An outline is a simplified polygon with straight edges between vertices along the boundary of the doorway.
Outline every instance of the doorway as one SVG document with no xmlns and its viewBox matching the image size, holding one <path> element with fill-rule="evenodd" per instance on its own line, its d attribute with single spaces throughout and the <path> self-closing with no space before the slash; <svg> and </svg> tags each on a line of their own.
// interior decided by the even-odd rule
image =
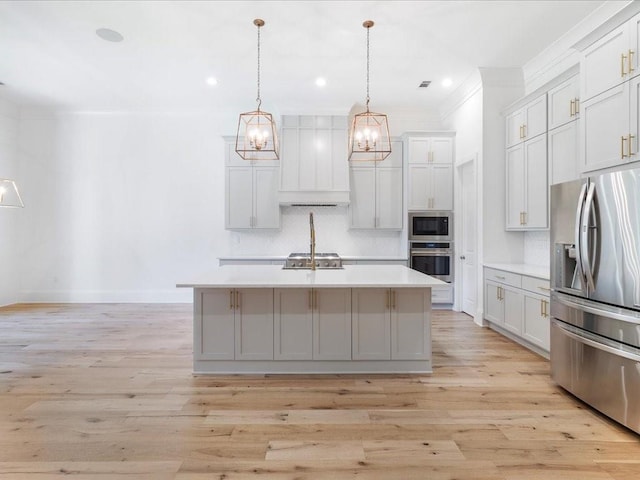
<svg viewBox="0 0 640 480">
<path fill-rule="evenodd" d="M 460 209 L 457 238 L 458 238 L 457 261 L 460 273 L 458 285 L 459 293 L 459 304 L 462 311 L 474 318 L 476 314 L 477 288 L 477 248 L 478 240 L 476 168 L 477 155 L 473 155 L 458 166 L 459 201 Z"/>
</svg>

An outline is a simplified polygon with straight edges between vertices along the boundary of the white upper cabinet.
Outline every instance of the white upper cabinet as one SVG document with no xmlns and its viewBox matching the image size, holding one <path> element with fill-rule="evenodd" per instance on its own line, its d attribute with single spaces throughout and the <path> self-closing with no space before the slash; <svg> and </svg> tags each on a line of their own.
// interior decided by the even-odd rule
<svg viewBox="0 0 640 480">
<path fill-rule="evenodd" d="M 278 197 L 279 170 L 277 166 L 270 166 L 272 161 L 250 161 L 242 160 L 235 152 L 233 140 L 229 136 L 226 141 L 225 194 L 225 228 L 230 230 L 241 229 L 280 229 L 280 209 Z"/>
<path fill-rule="evenodd" d="M 580 111 L 579 92 L 580 85 L 579 82 L 579 76 L 577 75 L 572 77 L 548 92 L 548 131 L 578 119 Z"/>
<path fill-rule="evenodd" d="M 523 230 L 544 229 L 548 228 L 548 190 L 547 167 L 547 153 L 546 136 L 544 135 L 507 150 L 506 171 L 506 230 Z"/>
<path fill-rule="evenodd" d="M 349 202 L 349 178 L 347 116 L 320 116 L 302 115 L 300 116 L 283 116 L 280 167 L 280 190 L 279 195 L 280 203 L 286 204 L 307 203 L 336 203 L 345 204 Z"/>
<path fill-rule="evenodd" d="M 379 162 L 352 162 L 351 166 L 350 229 L 376 229 L 401 230 L 403 225 L 403 196 L 402 141 L 391 141 L 392 154 L 383 161 Z"/>
<path fill-rule="evenodd" d="M 408 210 L 412 211 L 421 210 L 453 210 L 453 175 L 454 135 L 421 135 L 408 134 L 406 142 L 407 147 L 408 167 L 407 177 L 408 181 Z"/>
<path fill-rule="evenodd" d="M 548 132 L 548 146 L 549 184 L 555 184 L 564 182 L 574 180 L 579 178 L 578 158 L 578 150 L 579 146 L 578 137 L 578 126 L 577 122 L 569 122 Z"/>
<path fill-rule="evenodd" d="M 587 47 L 582 51 L 581 62 L 581 92 L 583 100 L 587 100 L 607 90 L 633 78 L 640 73 L 638 66 L 640 19 L 640 15 L 637 15 L 630 20 L 624 23 Z"/>
<path fill-rule="evenodd" d="M 532 100 L 522 107 L 510 113 L 506 117 L 506 146 L 509 147 L 533 138 L 546 132 L 547 128 L 547 98 L 546 93 Z"/>
</svg>

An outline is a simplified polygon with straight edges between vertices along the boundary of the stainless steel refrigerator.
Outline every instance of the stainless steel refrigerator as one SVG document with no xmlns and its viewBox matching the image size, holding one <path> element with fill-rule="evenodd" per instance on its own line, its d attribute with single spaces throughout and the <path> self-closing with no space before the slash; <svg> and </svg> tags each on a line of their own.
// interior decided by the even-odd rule
<svg viewBox="0 0 640 480">
<path fill-rule="evenodd" d="M 551 347 L 550 354 L 552 379 L 571 393 L 613 419 L 640 433 L 640 169 L 605 174 L 552 186 L 551 191 Z"/>
</svg>

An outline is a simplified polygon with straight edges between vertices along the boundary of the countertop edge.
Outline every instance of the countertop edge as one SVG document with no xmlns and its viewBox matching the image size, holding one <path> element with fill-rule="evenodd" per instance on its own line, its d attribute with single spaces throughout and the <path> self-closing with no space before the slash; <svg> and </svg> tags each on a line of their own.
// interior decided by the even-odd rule
<svg viewBox="0 0 640 480">
<path fill-rule="evenodd" d="M 550 267 L 545 267 L 536 265 L 524 264 L 494 263 L 484 263 L 483 267 L 495 269 L 523 275 L 542 279 L 546 280 L 550 280 Z"/>
</svg>

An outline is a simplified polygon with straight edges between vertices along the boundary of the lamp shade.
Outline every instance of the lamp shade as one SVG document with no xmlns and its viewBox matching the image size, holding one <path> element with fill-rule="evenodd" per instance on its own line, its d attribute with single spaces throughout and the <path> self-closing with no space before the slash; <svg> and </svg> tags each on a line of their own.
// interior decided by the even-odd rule
<svg viewBox="0 0 640 480">
<path fill-rule="evenodd" d="M 236 139 L 236 152 L 245 160 L 279 160 L 279 149 L 276 125 L 271 114 L 257 109 L 259 110 L 240 114 Z"/>
<path fill-rule="evenodd" d="M 17 187 L 15 181 L 8 179 L 0 179 L 0 207 L 14 207 L 23 208 L 24 206 Z"/>
<path fill-rule="evenodd" d="M 383 161 L 391 152 L 391 147 L 387 115 L 368 111 L 354 115 L 349 141 L 349 161 Z"/>
</svg>

